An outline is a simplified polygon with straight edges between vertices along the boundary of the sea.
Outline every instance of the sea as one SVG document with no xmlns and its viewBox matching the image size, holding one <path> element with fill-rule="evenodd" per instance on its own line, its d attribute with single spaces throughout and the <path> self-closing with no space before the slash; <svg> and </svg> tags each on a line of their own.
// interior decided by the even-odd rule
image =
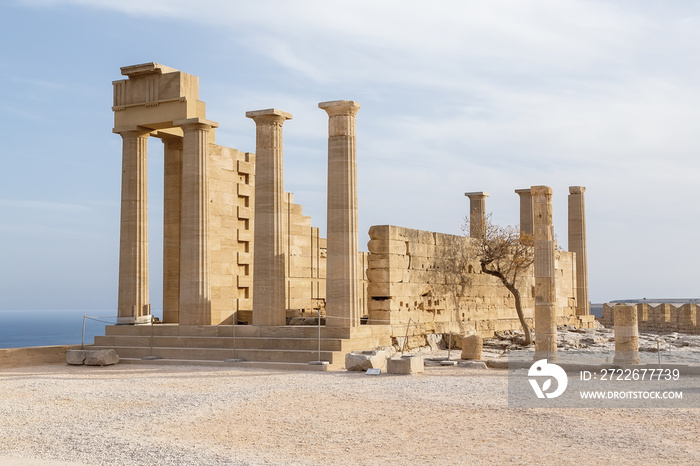
<svg viewBox="0 0 700 466">
<path fill-rule="evenodd" d="M 0 310 L 0 348 L 10 348 L 61 345 L 71 345 L 80 344 L 83 340 L 83 322 L 85 322 L 85 329 L 84 344 L 93 344 L 95 335 L 105 335 L 105 326 L 116 324 L 116 310 Z M 159 315 L 154 310 L 154 316 Z"/>
</svg>

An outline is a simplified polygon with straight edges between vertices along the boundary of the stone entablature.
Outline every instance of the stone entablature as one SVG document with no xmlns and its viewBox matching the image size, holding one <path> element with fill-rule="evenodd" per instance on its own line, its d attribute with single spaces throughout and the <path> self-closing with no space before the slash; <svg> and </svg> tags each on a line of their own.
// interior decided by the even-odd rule
<svg viewBox="0 0 700 466">
<path fill-rule="evenodd" d="M 697 303 L 688 303 L 678 306 L 668 303 L 660 303 L 656 305 L 645 303 L 637 303 L 629 306 L 636 306 L 637 314 L 637 324 L 640 331 L 645 331 L 659 333 L 677 332 L 691 334 L 700 334 L 700 326 L 698 320 L 699 311 Z M 610 304 L 604 304 L 603 311 L 603 316 L 597 320 L 606 327 L 610 327 L 614 326 L 614 305 Z"/>
<path fill-rule="evenodd" d="M 149 137 L 161 138 L 164 148 L 163 318 L 165 322 L 189 325 L 214 325 L 232 322 L 232 317 L 252 323 L 253 298 L 256 155 L 214 144 L 214 130 L 219 124 L 206 119 L 204 103 L 198 100 L 198 77 L 156 63 L 122 67 L 122 74 L 128 78 L 114 82 L 114 131 L 123 137 L 122 188 L 119 283 L 119 319 L 121 323 L 150 321 L 148 250 L 147 141 Z M 302 215 L 301 206 L 293 203 L 293 196 L 281 190 L 281 178 L 278 184 L 278 206 L 284 252 L 288 257 L 283 269 L 281 290 L 287 290 L 281 322 L 283 326 L 285 316 L 322 309 L 325 298 L 326 242 L 311 225 L 310 218 Z M 269 147 L 281 151 L 281 137 Z M 265 117 L 251 111 L 253 117 Z"/>
<path fill-rule="evenodd" d="M 471 238 L 386 225 L 370 227 L 368 266 L 368 312 L 370 324 L 399 326 L 408 322 L 446 324 L 452 323 L 462 331 L 472 329 L 488 335 L 490 331 L 520 328 L 512 296 L 497 278 L 482 273 L 478 261 L 471 260 L 462 252 L 470 247 Z M 566 251 L 555 251 L 555 280 L 557 293 L 556 324 L 589 325 L 576 317 L 574 254 Z M 526 320 L 532 325 L 534 316 L 534 270 L 532 270 L 520 285 Z M 464 269 L 466 274 L 459 276 L 453 267 Z"/>
</svg>

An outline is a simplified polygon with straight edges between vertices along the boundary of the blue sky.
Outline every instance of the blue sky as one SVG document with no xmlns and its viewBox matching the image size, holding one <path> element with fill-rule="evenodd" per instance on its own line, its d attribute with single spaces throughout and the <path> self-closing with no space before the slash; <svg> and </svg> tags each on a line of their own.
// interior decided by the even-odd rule
<svg viewBox="0 0 700 466">
<path fill-rule="evenodd" d="M 357 116 L 360 243 L 365 245 L 370 225 L 387 224 L 458 234 L 469 204 L 464 192 L 488 191 L 487 208 L 499 224 L 517 224 L 519 204 L 515 189 L 544 184 L 554 188 L 555 228 L 561 247 L 566 248 L 568 185 L 586 185 L 590 296 L 594 302 L 631 297 L 698 297 L 700 252 L 696 241 L 700 220 L 697 186 L 700 170 L 700 5 L 696 2 L 608 1 L 351 1 L 9 0 L 0 4 L 0 119 L 0 309 L 116 309 L 120 186 L 121 139 L 112 133 L 112 81 L 122 78 L 119 67 L 154 61 L 200 77 L 200 99 L 206 102 L 208 118 L 220 123 L 216 143 L 254 152 L 254 123 L 245 117 L 245 111 L 275 107 L 295 115 L 284 127 L 285 186 L 324 232 L 327 119 L 317 102 L 351 98 L 363 106 Z M 149 142 L 149 187 L 151 298 L 154 309 L 161 307 L 162 145 L 156 139 Z"/>
</svg>

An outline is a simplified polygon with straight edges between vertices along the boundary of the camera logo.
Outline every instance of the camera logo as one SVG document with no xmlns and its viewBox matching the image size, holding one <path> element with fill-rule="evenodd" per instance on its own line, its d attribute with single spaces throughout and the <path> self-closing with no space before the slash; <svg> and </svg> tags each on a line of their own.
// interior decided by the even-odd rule
<svg viewBox="0 0 700 466">
<path fill-rule="evenodd" d="M 568 383 L 568 378 L 565 371 L 559 366 L 555 364 L 547 362 L 547 359 L 541 359 L 532 364 L 528 372 L 528 376 L 533 377 L 539 377 L 546 378 L 540 387 L 537 379 L 528 379 L 537 397 L 541 399 L 548 398 L 555 398 L 563 394 L 567 387 Z M 548 393 L 551 387 L 553 378 L 557 383 L 556 389 Z"/>
</svg>

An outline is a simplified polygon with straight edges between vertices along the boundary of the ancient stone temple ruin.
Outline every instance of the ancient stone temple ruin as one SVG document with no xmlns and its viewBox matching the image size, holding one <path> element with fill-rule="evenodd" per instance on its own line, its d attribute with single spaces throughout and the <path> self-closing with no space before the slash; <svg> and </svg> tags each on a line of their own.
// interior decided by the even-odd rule
<svg viewBox="0 0 700 466">
<path fill-rule="evenodd" d="M 357 165 L 355 121 L 360 105 L 349 99 L 318 103 L 318 107 L 328 114 L 328 144 L 327 239 L 322 237 L 290 193 L 284 192 L 282 127 L 293 115 L 278 109 L 248 111 L 245 116 L 253 120 L 256 133 L 255 154 L 215 144 L 216 122 L 207 119 L 204 103 L 198 100 L 199 78 L 154 62 L 120 68 L 125 79 L 114 81 L 114 132 L 123 137 L 118 319 L 120 324 L 150 323 L 148 248 L 147 139 L 154 136 L 163 142 L 164 178 L 163 278 L 163 323 L 156 325 L 120 325 L 108 327 L 106 336 L 96 338 L 96 346 L 116 348 L 122 358 L 139 358 L 147 350 L 167 359 L 225 360 L 232 350 L 249 361 L 290 363 L 322 358 L 337 366 L 343 352 L 391 344 L 392 338 L 449 332 L 491 334 L 497 330 L 520 328 L 511 295 L 495 278 L 481 273 L 478 262 L 466 264 L 467 273 L 457 279 L 448 276 L 450 258 L 457 258 L 469 243 L 483 233 L 476 228 L 465 237 L 384 225 L 370 228 L 369 254 L 361 251 L 358 244 Z M 536 334 L 556 332 L 557 323 L 589 327 L 594 323 L 588 309 L 585 228 L 583 186 L 569 188 L 569 251 L 557 250 L 551 232 L 551 188 L 538 186 L 515 191 L 520 197 L 522 231 L 535 236 L 535 267 L 522 286 L 526 319 L 535 324 Z M 486 192 L 471 192 L 469 213 L 474 220 L 486 216 Z M 289 325 L 292 318 L 319 315 L 325 317 L 323 328 Z M 318 356 L 313 352 L 318 339 Z"/>
</svg>

